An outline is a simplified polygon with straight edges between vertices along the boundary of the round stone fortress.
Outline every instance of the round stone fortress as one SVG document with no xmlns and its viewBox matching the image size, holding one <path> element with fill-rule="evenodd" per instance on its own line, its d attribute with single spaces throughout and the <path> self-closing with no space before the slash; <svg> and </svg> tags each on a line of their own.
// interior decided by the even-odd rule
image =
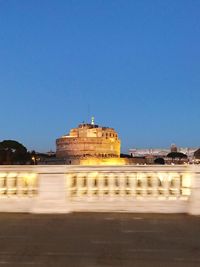
<svg viewBox="0 0 200 267">
<path fill-rule="evenodd" d="M 120 141 L 116 132 L 113 128 L 103 127 L 94 124 L 94 118 L 91 123 L 82 123 L 76 128 L 71 129 L 69 134 L 61 137 L 56 140 L 56 157 L 65 159 L 69 160 L 69 164 L 73 164 L 72 161 L 76 159 L 93 158 L 120 158 Z"/>
</svg>

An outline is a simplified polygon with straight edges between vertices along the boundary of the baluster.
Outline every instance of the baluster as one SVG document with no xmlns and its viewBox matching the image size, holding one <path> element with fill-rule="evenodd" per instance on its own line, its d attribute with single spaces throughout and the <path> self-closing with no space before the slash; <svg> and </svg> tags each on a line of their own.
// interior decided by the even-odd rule
<svg viewBox="0 0 200 267">
<path fill-rule="evenodd" d="M 104 179 L 103 181 L 104 177 L 104 174 L 102 173 L 98 173 L 98 195 L 100 199 L 103 199 L 104 197 Z"/>
<path fill-rule="evenodd" d="M 152 173 L 152 188 L 153 186 L 152 191 L 153 189 L 152 193 L 152 196 L 155 198 L 157 198 L 159 193 L 159 178 L 157 174 L 158 173 L 154 173 L 153 175 Z"/>
<path fill-rule="evenodd" d="M 87 196 L 87 177 L 86 173 L 82 173 L 82 179 L 81 177 L 82 181 L 82 197 Z"/>
<path fill-rule="evenodd" d="M 114 182 L 113 180 L 114 184 L 114 195 L 117 199 L 118 198 L 120 191 L 120 180 L 119 182 L 120 178 L 118 175 L 118 173 L 115 173 L 114 176 Z"/>
<path fill-rule="evenodd" d="M 77 191 L 76 195 L 78 198 L 79 200 L 81 198 L 83 194 L 82 185 L 82 181 L 83 181 L 82 177 L 82 173 L 78 173 L 76 177 L 76 193 Z"/>
<path fill-rule="evenodd" d="M 72 178 L 72 188 L 73 192 L 72 190 L 73 197 L 75 197 L 76 199 L 77 195 L 77 174 L 75 173 L 73 173 Z"/>
<path fill-rule="evenodd" d="M 191 174 L 182 174 L 182 183 L 181 187 L 182 191 L 182 196 L 187 199 L 188 197 L 189 195 L 190 197 L 191 191 L 191 185 L 192 179 Z"/>
<path fill-rule="evenodd" d="M 177 199 L 180 197 L 180 174 L 174 174 L 174 183 L 175 191 L 175 195 Z"/>
<path fill-rule="evenodd" d="M 23 188 L 23 176 L 24 174 L 23 173 L 19 173 L 17 177 L 17 195 L 18 197 L 22 197 L 24 195 Z"/>
<path fill-rule="evenodd" d="M 135 197 L 136 195 L 136 190 L 137 182 L 137 178 L 136 173 L 131 173 L 129 177 L 130 185 L 130 190 L 131 188 L 130 193 L 131 197 Z"/>
<path fill-rule="evenodd" d="M 125 194 L 125 174 L 124 173 L 120 173 L 119 176 L 119 181 L 120 193 L 120 197 L 123 198 L 124 198 Z"/>
<path fill-rule="evenodd" d="M 142 193 L 142 178 L 141 173 L 137 173 L 136 176 L 136 196 L 140 197 Z"/>
<path fill-rule="evenodd" d="M 93 175 L 93 197 L 94 195 L 96 199 L 98 196 L 98 192 L 99 194 L 98 189 L 98 174 L 96 171 Z"/>
<path fill-rule="evenodd" d="M 30 175 L 29 173 L 27 177 L 28 195 L 29 197 L 33 197 L 36 191 L 36 176 L 38 176 L 34 173 L 30 173 Z"/>
<path fill-rule="evenodd" d="M 7 196 L 10 196 L 16 193 L 16 181 L 17 173 L 9 173 L 7 177 Z"/>
<path fill-rule="evenodd" d="M 5 195 L 6 191 L 6 181 L 7 173 L 0 173 L 0 194 L 1 196 Z"/>
<path fill-rule="evenodd" d="M 125 197 L 129 198 L 130 196 L 130 192 L 131 194 L 130 189 L 130 175 L 131 174 L 127 173 L 125 175 Z"/>
<path fill-rule="evenodd" d="M 177 191 L 176 193 L 177 189 L 176 176 L 176 174 L 174 173 L 170 173 L 168 174 L 169 188 L 169 195 L 171 199 L 176 199 Z"/>
<path fill-rule="evenodd" d="M 110 173 L 108 177 L 108 191 L 109 189 L 108 195 L 109 193 L 110 200 L 113 200 L 115 196 L 114 185 L 114 174 L 112 173 Z"/>
<path fill-rule="evenodd" d="M 143 172 L 142 176 L 142 180 L 141 178 L 142 184 L 142 196 L 145 197 L 146 197 L 147 193 L 147 174 L 144 174 Z"/>
<path fill-rule="evenodd" d="M 93 197 L 93 177 L 90 172 L 89 174 L 88 172 L 87 177 L 87 192 L 88 200 L 90 200 L 91 201 Z"/>
<path fill-rule="evenodd" d="M 23 177 L 23 192 L 24 196 L 27 195 L 28 195 L 28 180 L 29 174 L 27 173 L 25 173 Z"/>
<path fill-rule="evenodd" d="M 166 189 L 169 188 L 165 186 L 167 186 L 166 181 L 166 174 L 160 173 L 156 174 L 158 175 L 159 189 L 159 196 L 160 194 L 159 198 L 162 199 L 166 197 Z"/>
<path fill-rule="evenodd" d="M 107 197 L 109 193 L 109 184 L 108 175 L 106 172 L 103 177 L 103 181 L 104 193 L 104 198 L 106 196 Z"/>
<path fill-rule="evenodd" d="M 151 197 L 153 193 L 153 177 L 152 173 L 147 173 L 145 174 L 146 180 L 146 195 Z"/>
<path fill-rule="evenodd" d="M 163 182 L 164 192 L 164 196 L 165 198 L 169 198 L 170 193 L 169 195 L 169 189 L 170 181 L 169 176 L 165 173 L 163 177 L 164 177 Z"/>
<path fill-rule="evenodd" d="M 7 177 L 6 178 L 6 183 L 7 193 L 7 197 L 11 197 L 10 196 L 12 193 L 12 177 L 13 179 L 12 175 L 14 175 L 12 173 L 8 173 Z"/>
</svg>

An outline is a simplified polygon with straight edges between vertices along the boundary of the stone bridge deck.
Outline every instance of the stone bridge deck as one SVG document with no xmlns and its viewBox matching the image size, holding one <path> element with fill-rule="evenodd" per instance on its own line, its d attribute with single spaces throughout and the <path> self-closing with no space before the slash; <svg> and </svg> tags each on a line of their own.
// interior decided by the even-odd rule
<svg viewBox="0 0 200 267">
<path fill-rule="evenodd" d="M 200 233 L 199 229 L 200 221 L 200 217 L 178 214 L 148 214 L 104 213 L 78 213 L 50 215 L 26 214 L 8 214 L 0 213 L 0 266 L 22 267 L 24 266 L 53 267 L 57 266 L 62 267 L 159 267 L 200 267 Z"/>
</svg>

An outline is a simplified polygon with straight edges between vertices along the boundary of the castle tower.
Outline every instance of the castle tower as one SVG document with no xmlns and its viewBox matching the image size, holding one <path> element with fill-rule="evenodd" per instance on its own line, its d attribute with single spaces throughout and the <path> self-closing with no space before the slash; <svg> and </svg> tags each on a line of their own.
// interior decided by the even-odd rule
<svg viewBox="0 0 200 267">
<path fill-rule="evenodd" d="M 120 145 L 121 143 L 119 139 L 116 131 L 112 128 L 99 126 L 100 125 L 95 125 L 93 116 L 90 124 L 84 123 L 80 124 L 78 127 L 71 129 L 69 134 L 61 137 L 56 140 L 56 155 L 58 158 L 71 159 L 79 159 L 87 157 L 104 158 L 109 158 L 111 157 L 116 158 L 120 157 Z"/>
</svg>

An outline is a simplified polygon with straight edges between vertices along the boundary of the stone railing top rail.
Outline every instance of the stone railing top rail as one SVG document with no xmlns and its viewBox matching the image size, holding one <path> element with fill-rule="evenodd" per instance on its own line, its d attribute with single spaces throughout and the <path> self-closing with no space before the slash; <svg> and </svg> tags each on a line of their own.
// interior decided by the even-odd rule
<svg viewBox="0 0 200 267">
<path fill-rule="evenodd" d="M 162 166 L 158 165 L 131 165 L 103 166 L 91 166 L 69 165 L 3 165 L 1 166 L 0 167 L 0 172 L 24 172 L 47 173 L 57 173 L 80 172 L 89 172 L 93 171 L 106 172 L 191 172 L 200 173 L 200 166 L 196 165 L 166 165 Z"/>
</svg>

